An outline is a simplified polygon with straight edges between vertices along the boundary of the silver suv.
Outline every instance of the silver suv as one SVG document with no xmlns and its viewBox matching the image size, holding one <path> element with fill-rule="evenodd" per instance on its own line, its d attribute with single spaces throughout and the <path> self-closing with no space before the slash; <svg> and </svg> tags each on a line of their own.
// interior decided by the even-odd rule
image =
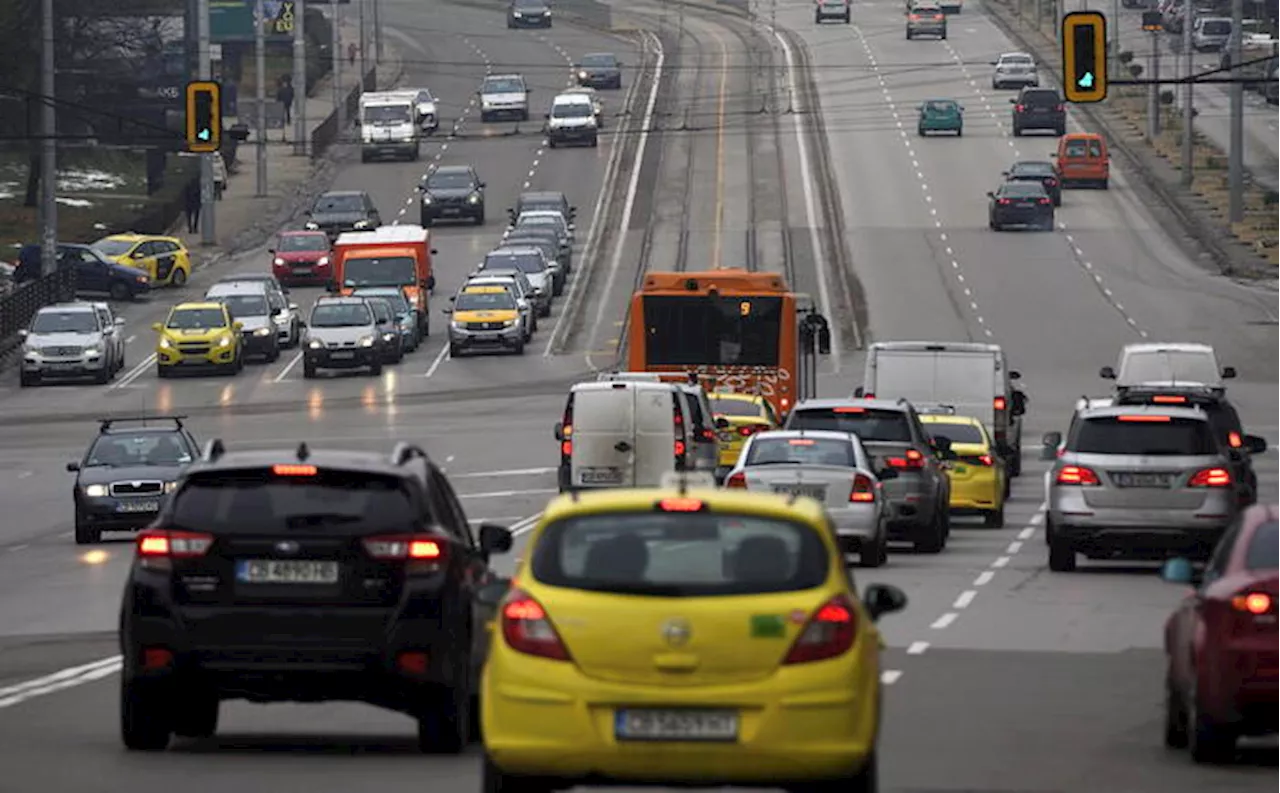
<svg viewBox="0 0 1280 793">
<path fill-rule="evenodd" d="M 949 518 L 950 484 L 941 464 L 942 460 L 956 459 L 948 439 L 931 440 L 912 405 L 905 400 L 869 399 L 815 399 L 801 401 L 791 410 L 783 430 L 826 430 L 853 434 L 858 437 L 871 461 L 871 471 L 895 470 L 899 476 L 883 483 L 883 491 L 890 504 L 888 539 L 912 542 L 917 553 L 937 553 L 945 548 L 950 529 Z"/>
<path fill-rule="evenodd" d="M 321 297 L 314 303 L 305 334 L 306 343 L 303 362 L 305 379 L 313 379 L 321 369 L 367 369 L 370 376 L 381 376 L 385 354 L 385 344 L 378 327 L 373 309 L 363 297 Z"/>
<path fill-rule="evenodd" d="M 1200 343 L 1155 342 L 1130 344 L 1122 348 L 1116 368 L 1105 366 L 1100 371 L 1100 378 L 1114 380 L 1116 389 L 1147 385 L 1200 385 L 1225 391 L 1225 380 L 1235 378 L 1237 373 L 1233 366 L 1220 366 L 1213 346 Z"/>
<path fill-rule="evenodd" d="M 20 372 L 20 386 L 27 387 L 38 384 L 45 379 L 92 378 L 95 383 L 103 384 L 110 380 L 123 365 L 123 356 L 115 339 L 124 323 L 123 319 L 109 319 L 109 315 L 98 311 L 94 304 L 77 302 L 46 306 L 37 312 L 28 329 L 18 332 L 24 343 Z"/>
<path fill-rule="evenodd" d="M 1226 450 L 1214 433 L 1207 414 L 1199 408 L 1160 405 L 1116 406 L 1100 401 L 1077 410 L 1064 443 L 1061 433 L 1049 432 L 1043 438 L 1046 454 L 1057 458 L 1047 478 L 1047 540 L 1050 569 L 1058 573 L 1074 571 L 1078 552 L 1092 559 L 1128 558 L 1161 559 L 1171 555 L 1190 555 L 1207 558 L 1238 510 L 1238 488 Z"/>
</svg>

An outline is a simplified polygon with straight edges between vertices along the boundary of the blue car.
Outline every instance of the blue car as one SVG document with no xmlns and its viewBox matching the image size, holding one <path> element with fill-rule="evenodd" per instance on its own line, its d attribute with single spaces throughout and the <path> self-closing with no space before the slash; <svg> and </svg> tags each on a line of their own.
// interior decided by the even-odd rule
<svg viewBox="0 0 1280 793">
<path fill-rule="evenodd" d="M 421 345 L 422 337 L 413 306 L 400 287 L 389 286 L 387 287 L 366 287 L 355 290 L 354 296 L 369 298 L 380 298 L 391 304 L 402 339 L 402 348 L 411 353 Z"/>
<path fill-rule="evenodd" d="M 963 107 L 953 99 L 934 99 L 925 101 L 919 108 L 918 133 L 922 137 L 935 132 L 952 132 L 957 136 L 963 136 Z"/>
<path fill-rule="evenodd" d="M 106 295 L 117 300 L 136 300 L 149 294 L 152 286 L 149 275 L 138 269 L 118 264 L 106 258 L 88 245 L 81 244 L 59 243 L 57 247 L 57 265 L 59 269 L 74 268 L 76 275 L 76 294 Z M 19 284 L 39 279 L 41 272 L 41 245 L 29 244 L 20 249 L 18 265 L 14 274 L 14 281 Z"/>
</svg>

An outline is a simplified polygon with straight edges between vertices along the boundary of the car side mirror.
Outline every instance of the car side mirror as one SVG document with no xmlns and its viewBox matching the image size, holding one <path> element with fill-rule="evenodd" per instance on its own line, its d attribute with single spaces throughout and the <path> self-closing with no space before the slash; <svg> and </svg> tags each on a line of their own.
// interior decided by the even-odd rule
<svg viewBox="0 0 1280 793">
<path fill-rule="evenodd" d="M 995 450 L 997 455 L 1002 458 L 1005 458 L 1009 456 L 1013 453 L 1013 447 L 1005 441 L 1000 441 L 995 444 Z"/>
<path fill-rule="evenodd" d="M 951 452 L 952 442 L 950 438 L 942 435 L 938 435 L 931 440 L 930 444 L 945 460 L 945 455 Z"/>
<path fill-rule="evenodd" d="M 1227 366 L 1222 368 L 1221 373 L 1221 377 L 1224 379 L 1234 379 L 1237 375 L 1236 369 L 1232 366 Z"/>
<path fill-rule="evenodd" d="M 553 429 L 553 434 L 556 441 L 562 442 L 565 440 L 564 427 L 563 423 L 556 423 Z"/>
<path fill-rule="evenodd" d="M 1203 575 L 1196 571 L 1190 560 L 1182 557 L 1176 557 L 1165 562 L 1161 569 L 1161 579 L 1166 582 L 1194 586 L 1198 586 L 1201 582 Z"/>
<path fill-rule="evenodd" d="M 1052 158 L 1057 158 L 1058 155 L 1057 152 L 1050 152 L 1048 156 Z"/>
<path fill-rule="evenodd" d="M 877 478 L 882 481 L 889 481 L 899 477 L 899 473 L 896 469 L 890 468 L 886 468 L 876 472 Z"/>
<path fill-rule="evenodd" d="M 576 215 L 579 209 L 575 206 L 570 206 L 569 210 L 570 214 L 571 217 Z"/>
<path fill-rule="evenodd" d="M 243 331 L 243 323 L 239 321 L 234 321 L 232 324 L 233 329 L 237 331 Z"/>
<path fill-rule="evenodd" d="M 730 421 L 726 418 L 722 417 L 715 418 L 715 427 L 718 429 L 728 429 L 731 425 Z"/>
<path fill-rule="evenodd" d="M 1025 415 L 1028 399 L 1025 393 L 1021 391 L 1013 391 L 1011 395 L 1012 403 L 1011 408 L 1011 413 L 1015 416 L 1020 416 Z"/>
<path fill-rule="evenodd" d="M 451 315 L 454 311 L 453 307 L 445 307 L 441 309 L 443 314 L 447 315 Z"/>
<path fill-rule="evenodd" d="M 551 118 L 551 114 L 549 113 L 544 113 L 544 118 L 548 120 Z"/>
<path fill-rule="evenodd" d="M 431 255 L 438 255 L 438 249 L 432 248 L 430 251 Z"/>
<path fill-rule="evenodd" d="M 292 311 L 300 311 L 298 304 L 292 302 L 288 304 L 288 308 Z"/>
<path fill-rule="evenodd" d="M 268 248 L 267 251 L 270 254 L 275 255 L 278 251 L 274 248 Z"/>
<path fill-rule="evenodd" d="M 134 251 L 130 256 L 134 259 L 140 259 L 145 257 L 144 253 L 140 251 Z"/>
<path fill-rule="evenodd" d="M 1011 370 L 1007 373 L 1010 380 L 1020 380 L 1022 376 L 1019 370 Z"/>
<path fill-rule="evenodd" d="M 1267 450 L 1268 446 L 1267 442 L 1264 438 L 1254 435 L 1246 435 L 1243 440 L 1243 445 L 1246 452 L 1251 455 L 1263 453 Z"/>
<path fill-rule="evenodd" d="M 1103 379 L 1108 379 L 1112 380 L 1116 379 L 1116 373 L 1112 366 L 1104 366 L 1099 371 L 1099 376 Z"/>
<path fill-rule="evenodd" d="M 1015 98 L 1011 98 L 1007 101 L 1012 105 L 1016 105 L 1017 104 L 1017 100 Z"/>
<path fill-rule="evenodd" d="M 1042 436 L 1042 447 L 1041 460 L 1053 460 L 1057 458 L 1058 449 L 1061 445 L 1063 440 L 1062 433 L 1054 431 L 1046 433 Z"/>
<path fill-rule="evenodd" d="M 568 223 L 567 226 L 567 230 L 571 232 L 574 231 L 576 227 L 574 223 Z"/>
<path fill-rule="evenodd" d="M 482 189 L 486 187 L 487 183 L 482 181 L 478 183 L 478 187 Z"/>
<path fill-rule="evenodd" d="M 1008 171 L 1002 171 L 1000 175 L 1007 178 L 1009 176 L 1010 172 Z"/>
<path fill-rule="evenodd" d="M 908 600 L 907 595 L 900 589 L 894 586 L 885 584 L 872 584 L 867 587 L 863 594 L 862 599 L 864 607 L 873 621 L 877 621 L 881 616 L 901 611 L 906 607 Z"/>
<path fill-rule="evenodd" d="M 499 577 L 487 582 L 476 590 L 475 597 L 478 603 L 487 607 L 496 608 L 511 589 L 511 579 Z"/>
<path fill-rule="evenodd" d="M 162 324 L 159 322 L 155 322 L 151 324 L 151 329 L 156 332 L 162 332 Z"/>
<path fill-rule="evenodd" d="M 487 554 L 496 554 L 505 553 L 511 550 L 513 543 L 513 536 L 511 531 L 506 527 L 494 524 L 482 523 L 479 528 L 479 539 L 481 550 Z"/>
<path fill-rule="evenodd" d="M 66 470 L 69 472 L 78 472 L 81 468 L 80 463 L 75 461 L 66 463 Z"/>
<path fill-rule="evenodd" d="M 309 210 L 304 210 L 302 214 L 306 217 L 311 217 L 313 213 L 312 214 L 312 210 L 308 209 Z"/>
<path fill-rule="evenodd" d="M 994 192 L 990 191 L 986 191 L 986 196 L 989 198 L 994 198 Z"/>
<path fill-rule="evenodd" d="M 426 282 L 426 286 L 428 290 L 434 290 L 436 285 L 436 280 L 434 274 L 428 277 Z"/>
</svg>

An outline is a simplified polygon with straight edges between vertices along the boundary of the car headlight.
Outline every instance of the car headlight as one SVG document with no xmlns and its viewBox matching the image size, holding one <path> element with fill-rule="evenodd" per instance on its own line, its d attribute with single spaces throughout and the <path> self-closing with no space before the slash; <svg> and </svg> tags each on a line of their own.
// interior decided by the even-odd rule
<svg viewBox="0 0 1280 793">
<path fill-rule="evenodd" d="M 433 202 L 432 196 L 423 194 L 422 199 L 422 205 L 431 205 Z"/>
<path fill-rule="evenodd" d="M 587 79 L 589 74 L 585 71 L 580 71 L 577 76 L 581 79 Z"/>
<path fill-rule="evenodd" d="M 101 348 L 96 346 L 90 346 L 85 348 L 84 353 L 85 357 L 89 358 L 93 358 L 101 356 Z"/>
<path fill-rule="evenodd" d="M 232 346 L 233 342 L 232 338 L 228 335 L 224 335 L 219 339 L 218 343 L 218 347 L 223 348 L 227 347 Z"/>
<path fill-rule="evenodd" d="M 93 484 L 85 487 L 84 492 L 87 497 L 96 498 L 106 497 L 108 494 L 108 489 L 106 485 L 98 484 Z"/>
<path fill-rule="evenodd" d="M 254 330 L 254 335 L 261 337 L 270 335 L 273 332 L 271 328 L 265 327 Z"/>
<path fill-rule="evenodd" d="M 305 229 L 310 230 L 317 230 L 320 228 L 318 223 L 313 221 L 309 221 L 304 225 Z"/>
<path fill-rule="evenodd" d="M 383 334 L 384 340 L 390 342 L 395 340 L 398 334 L 388 332 Z"/>
<path fill-rule="evenodd" d="M 318 339 L 314 339 L 308 342 L 308 348 L 315 350 L 324 348 L 324 342 Z"/>
<path fill-rule="evenodd" d="M 469 196 L 468 201 L 472 204 L 477 204 L 481 201 L 481 197 L 479 193 L 474 193 Z"/>
<path fill-rule="evenodd" d="M 450 322 L 452 328 L 458 330 L 464 330 L 464 323 L 458 320 L 454 320 Z"/>
<path fill-rule="evenodd" d="M 163 491 L 165 494 L 169 494 L 173 492 L 177 489 L 177 481 L 171 481 L 169 482 L 165 482 L 163 487 Z"/>
<path fill-rule="evenodd" d="M 171 349 L 173 345 L 168 338 L 161 337 L 158 343 L 159 348 L 164 349 Z"/>
<path fill-rule="evenodd" d="M 512 320 L 507 320 L 503 322 L 503 328 L 509 328 L 514 327 L 517 323 L 517 319 L 510 319 Z"/>
<path fill-rule="evenodd" d="M 518 11 L 513 11 L 512 13 L 514 18 L 522 18 L 522 13 Z"/>
<path fill-rule="evenodd" d="M 147 283 L 149 279 L 147 275 L 137 275 L 135 278 L 136 282 L 143 284 Z"/>
<path fill-rule="evenodd" d="M 330 259 L 327 255 L 321 257 L 317 262 L 317 266 L 325 266 L 330 263 Z"/>
<path fill-rule="evenodd" d="M 273 265 L 277 266 L 281 266 L 285 265 L 285 261 L 280 257 L 276 257 L 273 261 Z"/>
<path fill-rule="evenodd" d="M 361 338 L 359 341 L 359 346 L 364 347 L 372 347 L 376 340 L 376 335 L 371 335 Z"/>
</svg>

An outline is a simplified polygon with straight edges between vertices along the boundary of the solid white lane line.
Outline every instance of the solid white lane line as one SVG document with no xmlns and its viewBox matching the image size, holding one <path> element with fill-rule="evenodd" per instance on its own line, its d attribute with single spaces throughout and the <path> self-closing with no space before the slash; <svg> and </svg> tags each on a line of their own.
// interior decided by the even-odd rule
<svg viewBox="0 0 1280 793">
<path fill-rule="evenodd" d="M 556 467 L 542 467 L 540 468 L 514 469 L 460 473 L 451 473 L 449 479 L 476 478 L 487 478 L 529 476 L 550 473 L 556 471 Z"/>
<path fill-rule="evenodd" d="M 441 364 L 450 357 L 449 348 L 447 342 L 442 348 L 427 370 L 421 377 L 428 378 L 432 377 Z"/>
<path fill-rule="evenodd" d="M 133 367 L 129 372 L 122 376 L 114 383 L 109 388 L 119 390 L 125 388 L 139 377 L 152 365 L 156 362 L 156 355 L 153 353 Z"/>
<path fill-rule="evenodd" d="M 457 494 L 459 498 L 465 499 L 472 498 L 499 498 L 520 496 L 527 495 L 541 495 L 560 492 L 555 488 L 547 488 L 543 489 L 534 489 L 520 490 L 498 491 L 479 493 L 461 493 Z"/>
<path fill-rule="evenodd" d="M 121 656 L 118 655 L 74 667 L 64 669 L 54 673 L 5 687 L 0 689 L 0 701 L 24 693 L 78 678 L 97 670 L 117 666 L 121 663 Z"/>
</svg>

